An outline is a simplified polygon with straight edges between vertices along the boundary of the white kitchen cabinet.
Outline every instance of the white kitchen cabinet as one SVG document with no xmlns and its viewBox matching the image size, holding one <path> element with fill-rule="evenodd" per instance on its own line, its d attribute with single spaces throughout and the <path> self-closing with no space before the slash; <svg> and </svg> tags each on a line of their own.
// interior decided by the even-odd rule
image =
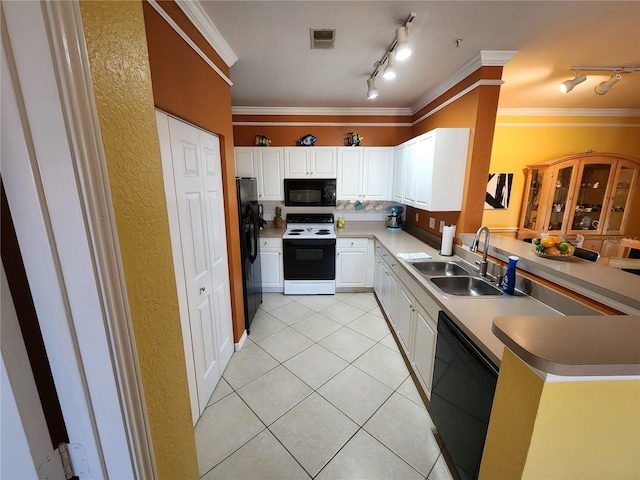
<svg viewBox="0 0 640 480">
<path fill-rule="evenodd" d="M 457 211 L 461 209 L 466 169 L 469 138 L 469 128 L 442 128 L 430 131 L 407 142 L 406 161 L 406 167 L 404 173 L 404 186 L 403 203 L 425 210 L 434 211 Z"/>
<path fill-rule="evenodd" d="M 336 288 L 351 288 L 374 287 L 375 268 L 373 240 L 365 238 L 338 238 L 336 244 Z"/>
<path fill-rule="evenodd" d="M 415 323 L 415 318 L 414 314 L 415 308 L 415 302 L 413 298 L 406 288 L 401 282 L 395 291 L 396 332 L 402 346 L 411 362 L 413 352 L 411 352 L 412 342 L 413 326 Z"/>
<path fill-rule="evenodd" d="M 282 292 L 284 279 L 283 276 L 283 242 L 281 238 L 260 238 L 260 260 L 262 279 L 262 287 L 264 292 Z"/>
<path fill-rule="evenodd" d="M 383 201 L 389 200 L 392 182 L 393 147 L 338 147 L 337 200 Z"/>
<path fill-rule="evenodd" d="M 398 145 L 394 150 L 393 174 L 392 195 L 392 200 L 398 203 L 403 203 L 404 184 L 405 180 L 404 174 L 404 170 L 406 166 L 406 156 L 407 148 L 406 144 Z"/>
<path fill-rule="evenodd" d="M 284 147 L 285 171 L 284 178 L 336 178 L 337 174 L 337 147 L 299 147 Z"/>
<path fill-rule="evenodd" d="M 339 238 L 336 242 L 336 288 L 347 288 L 366 287 L 367 281 L 367 267 L 368 247 L 366 238 Z"/>
<path fill-rule="evenodd" d="M 236 176 L 243 177 L 257 177 L 259 201 L 284 201 L 284 188 L 283 184 L 284 174 L 284 153 L 282 147 L 235 147 L 234 151 L 235 157 Z"/>
<path fill-rule="evenodd" d="M 434 367 L 437 332 L 437 323 L 419 303 L 415 303 L 413 312 L 414 332 L 412 349 L 413 353 L 411 362 L 415 372 L 426 394 L 430 398 L 432 386 L 433 367 Z"/>
</svg>

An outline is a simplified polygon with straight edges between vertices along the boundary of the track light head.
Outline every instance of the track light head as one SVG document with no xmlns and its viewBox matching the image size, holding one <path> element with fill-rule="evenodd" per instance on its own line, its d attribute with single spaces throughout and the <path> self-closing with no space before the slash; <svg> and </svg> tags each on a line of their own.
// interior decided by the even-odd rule
<svg viewBox="0 0 640 480">
<path fill-rule="evenodd" d="M 595 93 L 599 95 L 604 95 L 611 90 L 612 86 L 622 79 L 622 73 L 612 72 L 610 77 L 607 81 L 602 82 L 595 87 L 594 88 Z"/>
<path fill-rule="evenodd" d="M 412 53 L 411 46 L 408 40 L 408 30 L 405 24 L 397 28 L 396 33 L 396 42 L 397 42 L 394 52 L 395 50 L 396 59 L 400 61 L 407 59 Z"/>
<path fill-rule="evenodd" d="M 560 88 L 561 92 L 565 94 L 569 92 L 576 86 L 581 83 L 585 81 L 587 77 L 583 74 L 584 75 L 578 75 L 574 78 L 561 83 Z"/>
<path fill-rule="evenodd" d="M 390 80 L 395 79 L 397 74 L 395 58 L 395 52 L 390 52 L 387 57 L 387 62 L 383 73 L 383 77 Z"/>
<path fill-rule="evenodd" d="M 367 94 L 367 99 L 371 100 L 376 98 L 377 96 L 378 98 L 379 93 L 375 86 L 375 80 L 373 76 L 367 80 L 368 89 Z"/>
</svg>

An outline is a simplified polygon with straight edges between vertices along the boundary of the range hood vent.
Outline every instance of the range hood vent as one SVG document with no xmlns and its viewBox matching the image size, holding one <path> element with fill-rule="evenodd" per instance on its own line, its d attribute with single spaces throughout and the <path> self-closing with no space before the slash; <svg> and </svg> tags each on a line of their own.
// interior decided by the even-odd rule
<svg viewBox="0 0 640 480">
<path fill-rule="evenodd" d="M 311 37 L 311 49 L 333 49 L 335 41 L 335 29 L 310 29 Z"/>
</svg>

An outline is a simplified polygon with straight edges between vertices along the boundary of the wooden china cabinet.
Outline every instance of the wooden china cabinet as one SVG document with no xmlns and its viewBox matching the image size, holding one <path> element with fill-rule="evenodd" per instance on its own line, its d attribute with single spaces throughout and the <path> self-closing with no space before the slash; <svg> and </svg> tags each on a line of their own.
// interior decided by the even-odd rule
<svg viewBox="0 0 640 480">
<path fill-rule="evenodd" d="M 625 228 L 632 215 L 636 216 L 640 215 L 640 206 L 632 204 L 637 186 L 640 167 L 640 160 L 615 154 L 594 152 L 574 155 L 527 167 L 527 175 L 518 236 L 522 238 L 535 236 L 541 233 L 560 234 L 572 237 L 581 233 L 585 238 L 584 247 L 599 250 L 604 236 L 621 236 L 625 234 Z"/>
</svg>

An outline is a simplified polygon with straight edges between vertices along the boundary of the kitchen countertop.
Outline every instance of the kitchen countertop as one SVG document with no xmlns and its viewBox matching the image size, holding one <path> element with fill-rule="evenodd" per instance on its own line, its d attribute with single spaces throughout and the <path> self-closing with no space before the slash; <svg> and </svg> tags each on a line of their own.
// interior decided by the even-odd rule
<svg viewBox="0 0 640 480">
<path fill-rule="evenodd" d="M 491 297 L 446 297 L 426 279 L 417 273 L 410 263 L 398 258 L 396 254 L 425 252 L 435 261 L 464 260 L 458 256 L 441 256 L 437 250 L 404 231 L 390 231 L 380 222 L 350 222 L 344 228 L 336 229 L 337 238 L 375 238 L 397 258 L 399 264 L 436 302 L 496 365 L 500 365 L 505 344 L 533 367 L 549 373 L 569 372 L 573 375 L 615 375 L 623 369 L 620 365 L 629 358 L 637 363 L 637 359 L 626 347 L 623 355 L 613 342 L 606 341 L 604 346 L 600 343 L 592 350 L 600 350 L 598 355 L 580 357 L 582 350 L 578 347 L 574 350 L 567 347 L 581 343 L 572 340 L 561 345 L 545 340 L 556 329 L 584 333 L 585 327 L 598 325 L 594 332 L 621 326 L 620 320 L 638 323 L 637 317 L 615 316 L 566 316 L 532 297 L 523 295 Z M 624 274 L 627 285 L 622 285 L 617 300 L 638 302 L 638 294 L 633 295 L 634 284 L 640 277 L 631 274 L 577 259 L 562 262 L 540 258 L 532 254 L 530 245 L 522 241 L 495 235 L 490 240 L 489 256 L 505 260 L 511 253 L 520 256 L 519 267 L 539 276 L 573 289 L 577 285 L 576 290 L 603 303 L 620 307 L 620 302 L 601 298 L 620 283 L 619 273 Z M 281 237 L 285 229 L 266 228 L 260 232 L 263 237 Z M 463 234 L 465 243 L 469 243 L 474 235 Z M 581 358 L 584 363 L 571 364 L 571 358 Z M 601 333 L 588 338 L 594 341 L 603 337 Z M 500 327 L 493 331 L 494 319 L 498 319 Z M 599 270 L 599 274 L 589 273 L 593 268 Z M 609 276 L 617 277 L 615 282 L 609 282 Z M 510 327 L 504 326 L 506 322 L 514 322 Z M 637 340 L 634 348 L 638 352 Z M 525 338 L 522 332 L 529 332 Z"/>
<path fill-rule="evenodd" d="M 499 235 L 491 235 L 490 242 L 489 255 L 506 262 L 509 255 L 517 255 L 520 259 L 517 264 L 518 268 L 553 282 L 626 314 L 633 315 L 640 315 L 640 276 L 614 268 L 591 262 L 574 257 L 563 261 L 548 259 L 537 256 L 533 253 L 531 245 L 520 240 Z M 469 246 L 475 235 L 463 233 L 460 237 L 465 245 Z M 484 235 L 479 247 L 484 248 Z"/>
<path fill-rule="evenodd" d="M 578 316 L 564 316 L 560 322 L 557 317 L 539 317 L 515 316 L 495 318 L 492 330 L 503 343 L 526 363 L 542 372 L 564 376 L 619 376 L 640 375 L 640 316 L 594 316 L 590 317 Z"/>
</svg>

